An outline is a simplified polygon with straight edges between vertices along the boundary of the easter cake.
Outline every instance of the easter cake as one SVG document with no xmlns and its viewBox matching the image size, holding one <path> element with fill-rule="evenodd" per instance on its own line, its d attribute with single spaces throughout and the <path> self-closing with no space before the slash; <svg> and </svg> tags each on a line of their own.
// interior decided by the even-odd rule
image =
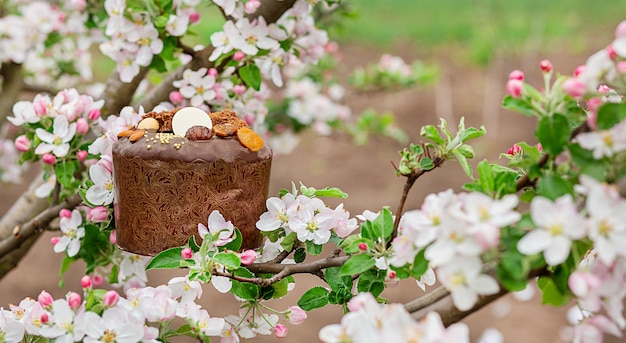
<svg viewBox="0 0 626 343">
<path fill-rule="evenodd" d="M 207 219 L 212 210 L 217 210 L 240 230 L 243 240 L 242 249 L 257 248 L 262 242 L 262 237 L 254 225 L 265 209 L 265 203 L 268 193 L 272 151 L 254 131 L 231 110 L 213 113 L 207 113 L 199 109 L 189 107 L 170 111 L 146 113 L 136 128 L 121 132 L 113 148 L 113 165 L 116 195 L 114 205 L 116 231 L 119 248 L 142 255 L 154 255 L 168 248 L 184 245 L 192 234 L 198 236 L 198 223 L 207 224 Z"/>
</svg>

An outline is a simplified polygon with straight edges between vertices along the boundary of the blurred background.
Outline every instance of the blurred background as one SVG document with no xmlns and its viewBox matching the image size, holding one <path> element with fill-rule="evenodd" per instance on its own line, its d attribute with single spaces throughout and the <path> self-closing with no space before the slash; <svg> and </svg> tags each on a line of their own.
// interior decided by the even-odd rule
<svg viewBox="0 0 626 343">
<path fill-rule="evenodd" d="M 439 118 L 445 118 L 453 129 L 463 116 L 467 126 L 486 126 L 487 136 L 473 142 L 478 156 L 471 162 L 473 166 L 483 159 L 498 163 L 498 156 L 516 142 L 523 141 L 534 144 L 534 119 L 500 109 L 509 72 L 517 68 L 525 72 L 527 81 L 538 88 L 542 81 L 539 63 L 543 58 L 551 60 L 557 73 L 569 74 L 579 65 L 584 64 L 588 56 L 612 42 L 616 25 L 626 17 L 626 1 L 593 2 L 582 0 L 395 0 L 391 1 L 361 0 L 351 2 L 341 23 L 330 31 L 331 38 L 339 43 L 341 59 L 335 74 L 346 80 L 351 70 L 376 62 L 384 52 L 399 56 L 408 62 L 418 59 L 437 68 L 436 83 L 407 90 L 363 94 L 347 88 L 346 104 L 357 114 L 368 109 L 394 112 L 399 127 L 405 131 L 411 142 L 420 142 L 419 130 L 422 125 L 439 123 Z M 353 216 L 367 209 L 376 211 L 387 205 L 394 211 L 399 201 L 404 180 L 396 176 L 392 163 L 398 162 L 398 153 L 405 145 L 387 138 L 371 138 L 366 145 L 355 146 L 348 136 L 336 134 L 324 137 L 305 132 L 301 143 L 292 154 L 274 157 L 270 195 L 277 195 L 280 188 L 290 188 L 292 181 L 319 188 L 327 186 L 339 187 L 350 195 L 342 201 Z M 539 296 L 528 293 L 529 300 L 522 302 L 510 294 L 464 320 L 470 327 L 472 342 L 477 342 L 487 329 L 498 329 L 508 342 L 562 342 L 567 336 L 566 308 L 543 307 Z M 49 240 L 53 235 L 46 233 L 17 268 L 0 281 L 0 306 L 17 303 L 26 296 L 36 297 L 43 288 L 57 298 L 72 290 L 79 291 L 84 265 L 76 263 L 66 275 L 64 289 L 58 286 L 58 273 L 62 256 L 53 252 Z M 404 210 L 419 208 L 426 194 L 451 188 L 459 192 L 463 183 L 469 181 L 458 164 L 452 162 L 418 180 Z M 288 325 L 289 333 L 284 342 L 316 342 L 320 327 L 340 321 L 342 313 L 338 306 L 330 305 L 309 313 L 309 319 L 299 326 Z M 235 314 L 239 304 L 231 295 L 220 295 L 207 285 L 200 302 L 214 317 Z M 381 294 L 392 302 L 406 302 L 424 294 L 413 282 L 405 280 L 395 287 L 387 289 Z M 317 277 L 302 275 L 297 277 L 296 287 L 286 298 L 268 303 L 280 311 L 294 304 L 309 286 L 319 283 Z M 22 186 L 1 185 L 0 214 L 5 212 L 36 173 L 32 169 Z M 206 13 L 199 31 L 199 40 L 221 27 L 219 14 Z M 151 285 L 162 284 L 181 272 L 152 271 L 148 273 Z M 112 68 L 113 64 L 98 63 L 99 72 L 105 76 Z M 258 342 L 274 342 L 275 337 L 261 337 Z M 328 201 L 334 207 L 339 201 Z"/>
</svg>

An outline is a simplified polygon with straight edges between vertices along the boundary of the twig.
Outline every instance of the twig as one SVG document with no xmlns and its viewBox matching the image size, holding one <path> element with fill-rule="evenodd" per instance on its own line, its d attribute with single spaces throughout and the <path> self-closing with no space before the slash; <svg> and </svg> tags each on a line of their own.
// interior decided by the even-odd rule
<svg viewBox="0 0 626 343">
<path fill-rule="evenodd" d="M 271 273 L 276 274 L 269 278 L 262 278 L 258 277 L 254 278 L 247 278 L 217 271 L 213 274 L 220 276 L 224 276 L 242 282 L 249 282 L 263 287 L 268 286 L 283 279 L 284 278 L 291 275 L 305 273 L 316 275 L 321 271 L 327 268 L 339 266 L 343 265 L 349 258 L 349 256 L 343 256 L 339 257 L 332 255 L 326 258 L 306 263 L 294 264 L 289 264 L 271 263 L 273 262 L 253 264 L 246 267 L 255 274 L 262 273 Z"/>
<path fill-rule="evenodd" d="M 23 78 L 23 70 L 21 64 L 9 63 L 3 63 L 0 70 L 0 74 L 2 77 L 2 95 L 0 98 L 0 126 L 2 126 L 8 115 L 12 113 L 12 107 L 18 98 L 19 94 L 21 91 L 24 83 Z"/>
<path fill-rule="evenodd" d="M 22 225 L 16 225 L 12 230 L 12 234 L 0 242 L 0 259 L 14 250 L 20 247 L 21 243 L 37 233 L 45 229 L 53 219 L 57 218 L 60 210 L 66 208 L 74 208 L 82 202 L 81 196 L 77 194 L 56 205 L 48 208 L 27 222 Z"/>
</svg>

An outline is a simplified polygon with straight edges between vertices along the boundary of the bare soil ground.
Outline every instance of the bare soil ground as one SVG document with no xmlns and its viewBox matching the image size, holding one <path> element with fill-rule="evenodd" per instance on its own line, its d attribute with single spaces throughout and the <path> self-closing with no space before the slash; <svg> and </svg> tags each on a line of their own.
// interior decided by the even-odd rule
<svg viewBox="0 0 626 343">
<path fill-rule="evenodd" d="M 356 113 L 363 109 L 370 108 L 395 111 L 400 125 L 409 135 L 413 142 L 419 142 L 419 129 L 424 124 L 438 124 L 438 117 L 447 118 L 453 128 L 461 116 L 465 117 L 467 126 L 485 125 L 488 133 L 486 137 L 476 141 L 475 146 L 478 155 L 472 165 L 484 158 L 494 161 L 514 143 L 520 141 L 535 143 L 532 133 L 533 119 L 500 109 L 500 102 L 504 95 L 504 86 L 510 71 L 528 64 L 527 79 L 535 85 L 540 85 L 539 59 L 549 57 L 560 72 L 569 73 L 579 64 L 585 63 L 586 55 L 542 56 L 530 60 L 518 58 L 498 59 L 486 70 L 473 67 L 442 53 L 437 62 L 440 66 L 442 77 L 437 86 L 388 94 L 354 98 L 350 104 Z M 274 157 L 270 195 L 276 195 L 281 188 L 290 188 L 291 181 L 316 187 L 335 186 L 350 194 L 344 205 L 354 216 L 366 209 L 377 210 L 386 205 L 395 211 L 404 181 L 396 176 L 390 162 L 398 162 L 397 152 L 404 146 L 390 140 L 377 138 L 365 146 L 354 147 L 345 137 L 316 137 L 308 135 L 291 155 Z M 470 327 L 474 342 L 486 328 L 495 327 L 503 333 L 506 342 L 560 342 L 559 332 L 566 323 L 564 310 L 541 305 L 537 294 L 528 302 L 518 302 L 510 294 L 464 320 Z M 79 282 L 85 267 L 79 263 L 71 267 L 65 278 L 65 288 L 58 287 L 58 272 L 62 256 L 52 251 L 49 241 L 52 234 L 46 233 L 17 268 L 0 281 L 0 306 L 18 302 L 25 296 L 36 297 L 43 288 L 58 298 L 71 290 L 80 290 Z M 462 184 L 469 181 L 456 163 L 450 162 L 440 170 L 427 174 L 419 180 L 409 198 L 405 210 L 418 208 L 426 194 L 452 188 L 459 191 Z M 288 325 L 290 332 L 284 342 L 316 342 L 319 329 L 325 325 L 340 322 L 341 309 L 333 305 L 309 312 L 309 319 L 299 326 Z M 236 313 L 239 303 L 230 295 L 217 294 L 209 285 L 199 302 L 214 316 L 223 316 Z M 369 63 L 378 59 L 379 51 L 360 46 L 344 47 L 344 62 L 339 74 L 352 67 Z M 394 302 L 407 302 L 423 294 L 414 282 L 405 280 L 396 287 L 385 290 L 383 296 Z M 314 276 L 298 276 L 295 290 L 285 298 L 271 303 L 277 309 L 284 309 L 295 302 L 309 286 L 320 283 Z M 22 186 L 1 187 L 0 213 L 4 213 L 19 194 Z M 183 273 L 157 271 L 148 273 L 152 285 L 166 283 L 171 277 Z M 409 48 L 398 46 L 393 51 L 408 61 L 416 57 Z M 274 336 L 257 340 L 261 342 L 274 342 Z"/>
</svg>

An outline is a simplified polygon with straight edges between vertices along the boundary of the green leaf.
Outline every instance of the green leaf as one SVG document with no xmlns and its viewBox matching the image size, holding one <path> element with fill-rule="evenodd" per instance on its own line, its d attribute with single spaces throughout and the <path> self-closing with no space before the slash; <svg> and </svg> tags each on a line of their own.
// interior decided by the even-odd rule
<svg viewBox="0 0 626 343">
<path fill-rule="evenodd" d="M 518 112 L 527 116 L 533 116 L 537 115 L 536 111 L 532 107 L 528 101 L 522 98 L 515 98 L 509 95 L 504 98 L 502 106 L 506 109 L 512 110 Z"/>
<path fill-rule="evenodd" d="M 371 247 L 373 245 L 372 241 L 358 236 L 359 235 L 353 235 L 346 237 L 343 242 L 338 246 L 348 254 L 352 254 L 356 253 L 360 251 L 359 246 L 362 243 L 364 243 Z"/>
<path fill-rule="evenodd" d="M 72 189 L 72 181 L 74 178 L 74 174 L 78 169 L 76 161 L 63 161 L 65 162 L 57 163 L 54 167 L 54 171 L 58 181 L 64 188 L 68 189 Z"/>
<path fill-rule="evenodd" d="M 626 107 L 624 104 L 610 103 L 606 103 L 599 108 L 597 118 L 597 128 L 600 130 L 607 130 L 611 128 L 623 120 L 626 116 Z"/>
<path fill-rule="evenodd" d="M 559 175 L 552 174 L 539 178 L 538 183 L 538 189 L 541 195 L 549 199 L 554 200 L 566 194 L 573 194 L 573 188 L 571 184 L 566 181 Z"/>
<path fill-rule="evenodd" d="M 183 261 L 181 254 L 182 250 L 182 247 L 174 247 L 161 252 L 155 256 L 151 260 L 146 267 L 146 270 L 155 269 L 171 269 L 180 267 L 180 262 Z"/>
<path fill-rule="evenodd" d="M 537 129 L 535 133 L 544 150 L 545 151 L 553 156 L 557 155 L 562 151 L 569 141 L 571 132 L 567 118 L 563 114 L 554 113 L 554 114 L 545 116 L 540 119 Z"/>
<path fill-rule="evenodd" d="M 240 231 L 236 226 L 234 229 L 234 239 L 223 247 L 227 248 L 226 249 L 234 251 L 239 251 L 241 247 L 243 241 L 242 239 L 242 235 Z"/>
<path fill-rule="evenodd" d="M 296 263 L 300 263 L 304 261 L 306 257 L 306 252 L 304 248 L 298 248 L 294 253 L 294 259 Z"/>
<path fill-rule="evenodd" d="M 541 153 L 536 145 L 529 145 L 528 143 L 524 142 L 519 142 L 521 143 L 516 143 L 522 148 L 524 155 L 524 156 L 529 158 L 534 162 L 538 162 L 541 157 Z"/>
<path fill-rule="evenodd" d="M 231 280 L 232 284 L 232 287 L 230 292 L 237 296 L 246 300 L 255 300 L 259 297 L 260 287 L 254 284 L 246 282 L 240 282 L 235 280 Z"/>
<path fill-rule="evenodd" d="M 329 292 L 325 288 L 317 286 L 310 289 L 302 295 L 297 304 L 301 308 L 306 311 L 309 311 L 313 309 L 323 307 L 328 304 L 328 296 Z"/>
<path fill-rule="evenodd" d="M 370 269 L 362 274 L 360 276 L 357 283 L 357 288 L 358 292 L 367 292 L 371 293 L 376 297 L 381 293 L 384 288 L 384 282 L 386 275 L 386 271 L 383 271 L 374 269 Z"/>
<path fill-rule="evenodd" d="M 296 238 L 296 234 L 295 232 L 291 232 L 282 240 L 280 244 L 283 249 L 287 251 L 291 251 L 295 242 Z"/>
<path fill-rule="evenodd" d="M 420 131 L 420 135 L 430 140 L 439 145 L 444 144 L 445 140 L 441 137 L 439 132 L 435 126 L 431 125 L 426 125 L 422 127 Z"/>
<path fill-rule="evenodd" d="M 373 234 L 375 235 L 375 240 L 378 238 L 383 238 L 384 241 L 388 241 L 393 231 L 394 226 L 394 222 L 393 217 L 389 209 L 385 207 L 374 220 L 372 223 Z"/>
<path fill-rule="evenodd" d="M 261 90 L 260 89 L 261 81 L 261 76 L 260 69 L 254 64 L 247 64 L 239 69 L 239 75 L 244 82 L 250 87 L 257 91 Z"/>
<path fill-rule="evenodd" d="M 188 244 L 190 248 L 191 248 L 193 252 L 197 252 L 200 250 L 200 246 L 197 244 L 196 240 L 195 235 L 193 235 L 189 237 Z"/>
<path fill-rule="evenodd" d="M 348 197 L 348 194 L 342 191 L 338 188 L 331 188 L 327 187 L 323 189 L 318 189 L 314 191 L 315 196 L 322 197 L 328 197 L 339 198 L 344 199 Z"/>
<path fill-rule="evenodd" d="M 478 129 L 471 127 L 470 127 L 464 130 L 461 134 L 461 141 L 464 143 L 470 140 L 484 136 L 486 134 L 486 130 L 484 126 L 482 126 Z"/>
<path fill-rule="evenodd" d="M 487 161 L 488 160 L 483 160 L 478 164 L 477 168 L 479 176 L 480 184 L 483 190 L 487 194 L 492 194 L 495 188 L 495 182 L 491 166 Z"/>
<path fill-rule="evenodd" d="M 466 157 L 461 153 L 457 150 L 456 149 L 452 151 L 452 152 L 464 171 L 468 177 L 472 178 L 473 176 L 473 171 Z"/>
<path fill-rule="evenodd" d="M 306 248 L 309 253 L 313 255 L 318 255 L 322 252 L 323 246 L 318 244 L 316 244 L 311 241 L 306 241 Z"/>
<path fill-rule="evenodd" d="M 271 297 L 276 299 L 281 298 L 288 294 L 288 290 L 289 280 L 285 278 L 279 281 L 272 284 L 271 286 L 274 290 L 273 296 Z"/>
<path fill-rule="evenodd" d="M 413 266 L 411 272 L 411 276 L 417 279 L 420 277 L 427 271 L 429 264 L 428 260 L 425 257 L 425 249 L 422 249 L 415 257 L 413 262 Z"/>
<path fill-rule="evenodd" d="M 229 269 L 238 269 L 241 263 L 240 258 L 234 253 L 229 253 L 221 252 L 216 254 L 213 258 L 216 262 L 224 266 Z"/>
<path fill-rule="evenodd" d="M 426 170 L 432 170 L 435 166 L 432 160 L 433 159 L 431 159 L 427 157 L 423 157 L 420 161 L 420 165 L 421 169 Z"/>
<path fill-rule="evenodd" d="M 359 274 L 364 272 L 370 269 L 375 266 L 375 260 L 373 256 L 364 252 L 363 254 L 354 255 L 347 260 L 345 264 L 341 267 L 340 272 L 340 276 L 350 275 L 350 276 Z"/>
<path fill-rule="evenodd" d="M 76 259 L 74 257 L 70 257 L 66 255 L 63 259 L 60 270 L 59 280 L 59 287 L 64 287 L 64 275 L 67 271 L 71 265 Z"/>
<path fill-rule="evenodd" d="M 570 296 L 567 295 L 560 292 L 552 279 L 548 277 L 543 276 L 538 279 L 537 283 L 542 292 L 542 304 L 549 304 L 555 306 L 562 306 L 566 304 L 570 301 Z"/>
<path fill-rule="evenodd" d="M 334 267 L 330 268 L 327 268 L 324 273 L 324 277 L 327 282 L 333 291 L 338 291 L 342 289 L 346 289 L 351 290 L 353 283 L 352 277 L 348 275 L 344 276 L 340 276 L 340 267 Z"/>
</svg>

